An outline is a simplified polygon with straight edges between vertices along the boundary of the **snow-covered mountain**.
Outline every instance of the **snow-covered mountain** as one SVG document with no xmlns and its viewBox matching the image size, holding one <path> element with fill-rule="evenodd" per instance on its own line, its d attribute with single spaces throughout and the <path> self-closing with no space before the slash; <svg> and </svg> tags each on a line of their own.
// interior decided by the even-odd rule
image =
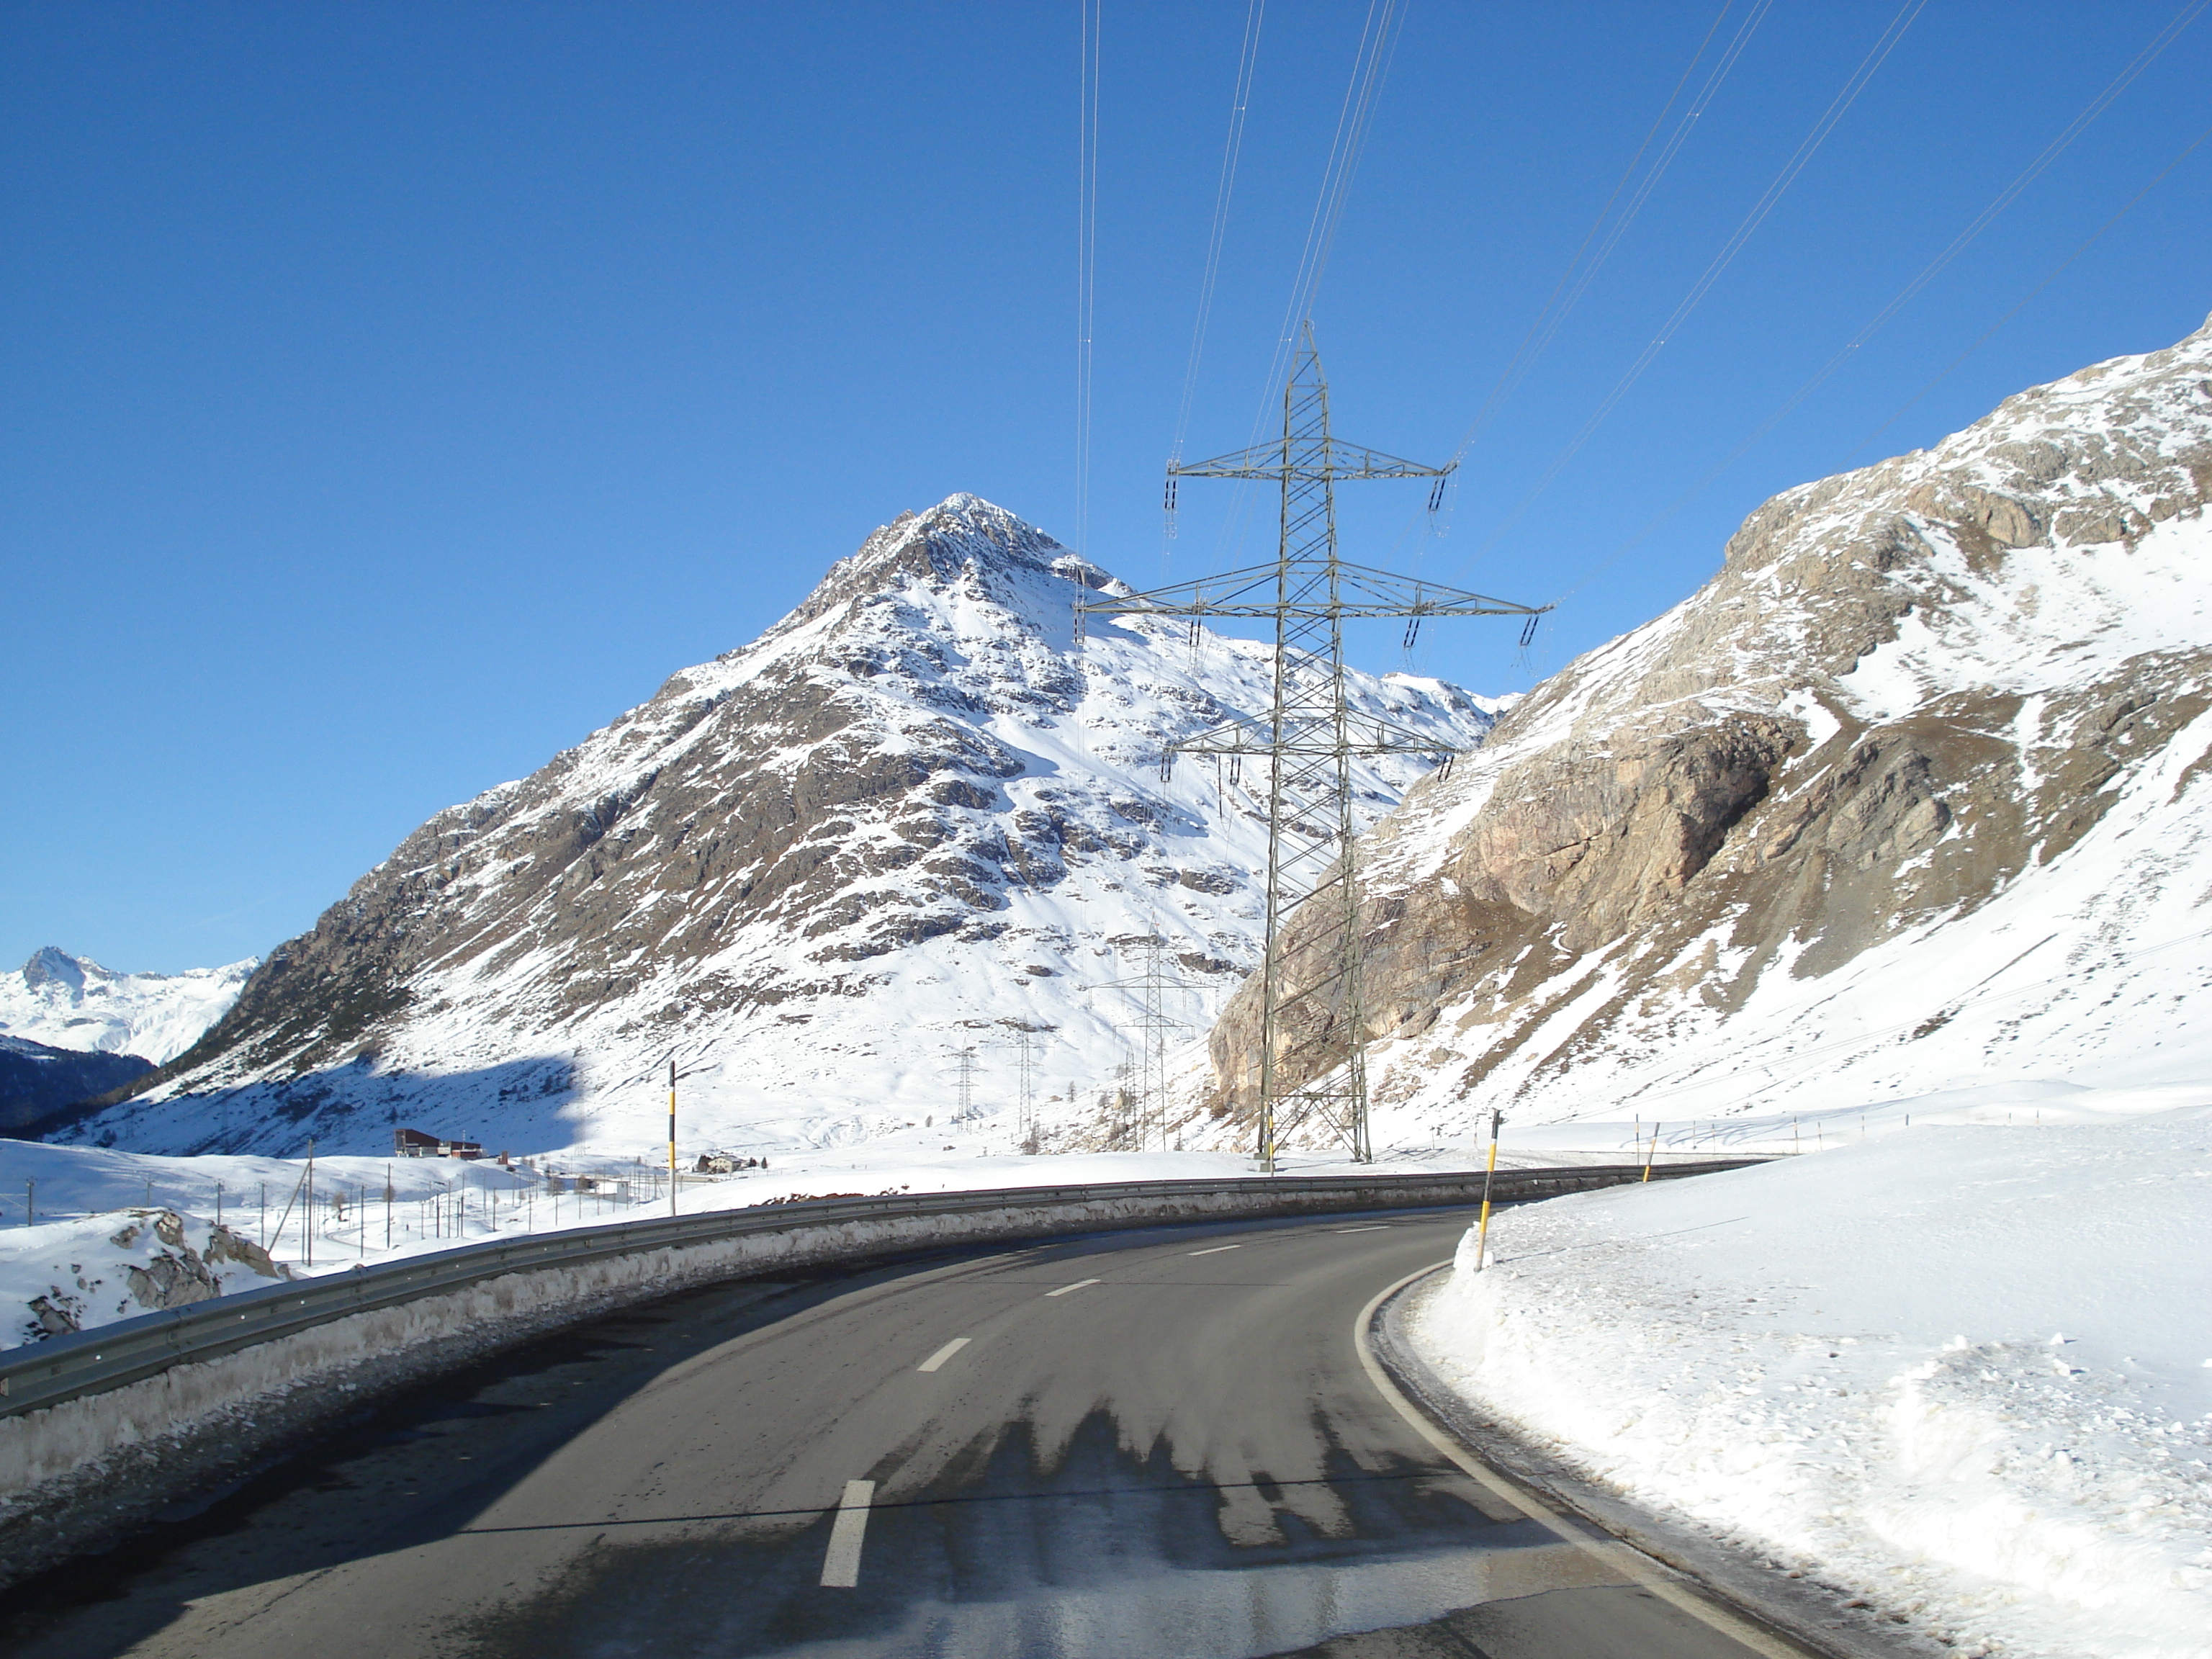
<svg viewBox="0 0 2212 1659">
<path fill-rule="evenodd" d="M 1169 939 L 1194 1036 L 1256 954 L 1266 826 L 1252 784 L 1189 761 L 1161 775 L 1166 742 L 1265 706 L 1269 648 L 1147 618 L 1073 632 L 1073 603 L 1087 590 L 1128 590 L 1000 507 L 964 494 L 880 530 L 755 644 L 672 677 L 657 695 L 532 775 L 438 814 L 253 975 L 233 1011 L 146 1092 L 78 1126 L 72 1137 L 151 1151 L 383 1151 L 394 1122 L 468 1134 L 519 1151 L 568 1146 L 641 1153 L 663 1135 L 667 1061 L 680 1064 L 685 1146 L 832 1144 L 957 1110 L 958 1049 L 974 1048 L 975 1109 L 1014 1104 L 1020 1031 L 1030 1032 L 1037 1097 L 1072 1121 L 1071 1085 L 1091 1100 L 1129 1056 L 1134 1009 L 1104 982 L 1133 977 L 1154 930 Z M 1437 681 L 1396 676 L 1357 681 L 1364 706 L 1455 746 L 1479 743 L 1495 706 Z M 1378 817 L 1427 766 L 1393 758 L 1363 774 L 1364 798 Z"/>
<path fill-rule="evenodd" d="M 1675 1121 L 1865 1101 L 2019 1078 L 2117 1087 L 2204 1077 L 2212 1054 L 2212 324 L 2172 348 L 2111 361 L 2018 396 L 1941 445 L 1781 494 L 1747 519 L 1709 584 L 1659 619 L 1576 661 L 1512 709 L 1480 753 L 1416 789 L 1364 854 L 1374 945 L 1370 1073 L 1396 1124 L 1466 1126 L 1493 1105 L 1528 1124 L 1595 1115 Z M 1251 1012 L 1241 999 L 1213 1035 L 1217 1077 L 1249 1042 Z"/>
<path fill-rule="evenodd" d="M 114 972 L 93 961 L 48 945 L 35 952 L 18 972 L 0 977 L 0 1033 L 51 1047 L 88 1052 L 136 1054 L 159 1066 L 185 1052 L 230 1007 L 260 959 L 252 958 L 222 967 L 191 969 L 173 975 Z"/>
</svg>

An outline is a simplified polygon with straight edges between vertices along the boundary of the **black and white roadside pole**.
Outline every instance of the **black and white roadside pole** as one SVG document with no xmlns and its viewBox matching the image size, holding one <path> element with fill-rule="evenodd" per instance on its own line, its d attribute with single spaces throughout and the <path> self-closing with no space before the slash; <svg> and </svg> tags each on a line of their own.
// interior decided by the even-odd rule
<svg viewBox="0 0 2212 1659">
<path fill-rule="evenodd" d="M 1491 1194 L 1498 1154 L 1499 1133 L 1503 1111 L 1492 1109 L 1490 1141 L 1479 1229 L 1477 1272 L 1482 1271 L 1486 1265 L 1486 1236 L 1492 1206 Z"/>
</svg>

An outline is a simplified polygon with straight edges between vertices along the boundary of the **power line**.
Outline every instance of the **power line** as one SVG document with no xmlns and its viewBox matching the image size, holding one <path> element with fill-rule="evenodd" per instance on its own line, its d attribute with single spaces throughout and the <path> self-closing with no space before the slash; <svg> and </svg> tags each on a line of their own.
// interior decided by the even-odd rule
<svg viewBox="0 0 2212 1659">
<path fill-rule="evenodd" d="M 1607 220 L 1736 2 L 1725 0 L 1649 131 L 1627 164 L 1546 301 L 1473 420 L 1454 457 L 1462 460 L 1498 410 L 1531 370 L 1630 227 L 1770 9 L 1774 0 L 1756 0 L 1619 216 Z"/>
<path fill-rule="evenodd" d="M 1087 616 L 1249 619 L 1273 624 L 1272 692 L 1267 712 L 1234 719 L 1168 746 L 1164 769 L 1180 754 L 1259 760 L 1267 770 L 1268 844 L 1256 1088 L 1257 1158 L 1272 1172 L 1281 1138 L 1316 1116 L 1346 1143 L 1355 1161 L 1371 1160 L 1364 1055 L 1367 1030 L 1356 837 L 1360 830 L 1355 759 L 1395 754 L 1449 755 L 1450 744 L 1357 708 L 1346 684 L 1343 632 L 1347 619 L 1397 617 L 1412 628 L 1428 616 L 1537 615 L 1532 608 L 1340 561 L 1334 487 L 1341 480 L 1421 478 L 1437 486 L 1449 472 L 1345 442 L 1333 434 L 1327 385 L 1309 321 L 1293 371 L 1284 387 L 1280 438 L 1173 470 L 1182 477 L 1270 481 L 1280 490 L 1279 542 L 1273 562 L 1139 594 L 1085 595 L 1076 602 L 1079 634 Z M 1289 923 L 1310 902 L 1320 925 L 1294 939 Z M 1236 1063 L 1232 1094 L 1242 1097 L 1252 1068 L 1249 1054 Z"/>
<path fill-rule="evenodd" d="M 1296 352 L 1300 325 L 1308 321 L 1361 157 L 1403 21 L 1402 0 L 1370 0 L 1293 282 L 1284 320 L 1262 386 L 1247 447 L 1257 445 Z M 1241 543 L 1246 501 L 1240 501 L 1224 526 L 1221 544 L 1224 550 L 1232 538 Z"/>
<path fill-rule="evenodd" d="M 1874 444 L 1875 441 L 2084 255 L 2212 135 L 2211 126 L 2197 136 L 2151 179 L 2012 307 L 1844 457 L 1845 464 Z"/>
<path fill-rule="evenodd" d="M 1086 551 L 1092 414 L 1092 342 L 1095 307 L 1098 120 L 1098 70 L 1103 0 L 1079 0 L 1079 180 L 1077 224 L 1076 502 L 1076 537 L 1079 550 Z"/>
<path fill-rule="evenodd" d="M 1177 981 L 1168 968 L 1170 943 L 1156 922 L 1140 941 L 1145 955 L 1136 976 L 1085 986 L 1085 991 L 1114 989 L 1134 994 L 1138 1018 L 1129 1025 L 1138 1032 L 1139 1082 L 1137 1092 L 1137 1150 L 1144 1151 L 1152 1125 L 1158 1125 L 1162 1152 L 1169 1150 L 1169 1054 L 1179 1040 L 1176 1034 L 1193 1029 L 1188 1022 L 1176 1018 L 1165 1008 L 1170 994 L 1196 995 L 1195 988 Z"/>
<path fill-rule="evenodd" d="M 973 1115 L 973 1093 L 976 1061 L 976 1049 L 972 1045 L 957 1048 L 954 1053 L 955 1072 L 953 1079 L 957 1104 L 954 1121 L 964 1123 Z"/>
<path fill-rule="evenodd" d="M 1296 344 L 1296 325 L 1310 318 L 1370 132 L 1373 116 L 1403 21 L 1400 0 L 1371 0 L 1327 167 L 1278 346 L 1278 362 L 1285 364 Z"/>
<path fill-rule="evenodd" d="M 1265 0 L 1249 0 L 1224 146 L 1190 347 L 1170 449 L 1170 462 L 1182 459 L 1223 250 L 1228 216 L 1238 165 L 1265 9 Z M 1170 480 L 1169 535 L 1172 536 L 1172 483 Z"/>
<path fill-rule="evenodd" d="M 1965 228 L 1792 395 L 1681 494 L 1552 602 L 1560 605 L 1656 532 L 1766 436 L 1850 360 L 1881 328 L 1952 262 L 2161 53 L 2212 0 L 2189 0 L 2181 11 L 2121 73 L 2088 103 L 2030 165 L 2000 192 Z M 2068 267 L 2208 137 L 2209 131 L 2197 138 L 2130 201 L 1923 390 L 1851 452 L 1855 456 Z"/>
<path fill-rule="evenodd" d="M 1901 40 L 1929 0 L 1907 0 L 1737 228 L 1621 378 L 1535 483 L 1463 563 L 1471 563 L 1494 546 L 1547 490 L 1626 396 L 1754 234 Z"/>
</svg>

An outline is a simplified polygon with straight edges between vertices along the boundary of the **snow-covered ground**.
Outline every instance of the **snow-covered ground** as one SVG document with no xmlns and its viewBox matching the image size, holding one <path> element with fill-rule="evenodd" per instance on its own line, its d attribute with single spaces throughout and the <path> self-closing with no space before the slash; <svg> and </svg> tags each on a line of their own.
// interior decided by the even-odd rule
<svg viewBox="0 0 2212 1659">
<path fill-rule="evenodd" d="M 135 1316 L 158 1304 L 131 1301 L 125 1281 L 150 1248 L 142 1238 L 116 1241 L 145 1212 L 177 1215 L 203 1255 L 217 1218 L 246 1243 L 265 1249 L 280 1271 L 303 1277 L 478 1241 L 670 1213 L 665 1158 L 559 1154 L 504 1168 L 495 1162 L 343 1156 L 315 1159 L 310 1199 L 307 1161 L 234 1154 L 175 1157 L 0 1139 L 0 1349 L 40 1338 L 35 1299 L 68 1304 L 81 1328 Z M 1021 1154 L 1012 1114 L 879 1132 L 849 1146 L 762 1139 L 732 1150 L 766 1164 L 723 1176 L 681 1176 L 676 1206 L 687 1213 L 813 1197 L 1151 1180 L 1246 1177 L 1255 1172 L 1252 1158 L 1220 1151 Z M 1437 1148 L 1382 1159 L 1367 1170 L 1406 1173 L 1472 1166 L 1472 1150 Z M 1307 1153 L 1281 1163 L 1288 1174 L 1350 1172 L 1350 1164 Z M 613 1190 L 579 1190 L 581 1177 Z M 35 1223 L 27 1226 L 27 1200 L 35 1204 Z M 263 1280 L 223 1281 L 228 1291 Z"/>
<path fill-rule="evenodd" d="M 2091 1659 L 2203 1659 L 2212 1640 L 2212 1085 L 2101 1090 L 2050 1082 L 1989 1085 L 1812 1117 L 1662 1129 L 1662 1147 L 1732 1138 L 1827 1152 L 1693 1181 L 1614 1188 L 1505 1211 L 1492 1222 L 1489 1269 L 1474 1273 L 1472 1242 L 1410 1317 L 1412 1335 L 1442 1375 L 1482 1410 L 1651 1510 L 1677 1516 L 1848 1595 L 1964 1653 Z M 1521 1137 L 1517 1151 L 1547 1139 L 1604 1139 L 1587 1122 Z M 1624 1144 L 1635 1125 L 1604 1126 Z"/>
<path fill-rule="evenodd" d="M 118 972 L 48 945 L 33 954 L 19 971 L 0 975 L 0 1032 L 61 1049 L 136 1054 L 159 1066 L 183 1053 L 232 1005 L 259 958 L 171 975 Z"/>
</svg>

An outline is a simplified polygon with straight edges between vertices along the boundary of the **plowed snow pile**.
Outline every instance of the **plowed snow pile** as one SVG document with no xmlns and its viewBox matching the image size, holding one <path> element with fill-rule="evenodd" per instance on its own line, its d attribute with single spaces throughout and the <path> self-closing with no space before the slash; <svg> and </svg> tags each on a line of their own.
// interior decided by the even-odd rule
<svg viewBox="0 0 2212 1659">
<path fill-rule="evenodd" d="M 1850 1595 L 1963 1654 L 2143 1659 L 2212 1655 L 2212 1087 L 2024 1095 L 2009 1128 L 1990 1125 L 2001 1102 L 1946 1114 L 1939 1099 L 1886 1104 L 1887 1123 L 1921 1105 L 1911 1130 L 1719 1176 L 1591 1193 L 1510 1211 L 1492 1223 L 1489 1269 L 1475 1273 L 1472 1241 L 1411 1316 L 1411 1334 L 1441 1374 L 1481 1411 L 1656 1512 L 1673 1514 Z"/>
</svg>

